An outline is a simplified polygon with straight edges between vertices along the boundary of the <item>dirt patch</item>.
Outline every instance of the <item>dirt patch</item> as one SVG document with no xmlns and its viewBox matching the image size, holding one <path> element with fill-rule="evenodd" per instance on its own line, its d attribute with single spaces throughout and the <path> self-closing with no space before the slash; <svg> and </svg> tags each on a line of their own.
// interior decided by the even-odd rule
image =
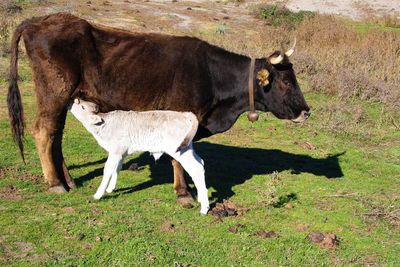
<svg viewBox="0 0 400 267">
<path fill-rule="evenodd" d="M 257 236 L 263 238 L 276 238 L 280 236 L 279 233 L 275 232 L 276 231 L 271 231 L 259 230 L 254 233 L 254 236 Z"/>
<path fill-rule="evenodd" d="M 329 0 L 311 0 L 290 0 L 286 6 L 290 9 L 294 11 L 304 10 L 313 11 L 326 14 L 333 14 L 348 17 L 355 19 L 360 19 L 364 17 L 368 17 L 371 13 L 382 16 L 385 15 L 399 15 L 398 11 L 400 10 L 400 2 L 391 0 L 382 0 L 378 1 L 374 0 L 366 0 L 362 1 L 350 0 L 343 0 L 339 1 Z"/>
<path fill-rule="evenodd" d="M 229 232 L 234 233 L 238 233 L 239 230 L 244 228 L 246 226 L 242 224 L 237 224 L 234 226 L 230 226 L 228 229 Z"/>
<path fill-rule="evenodd" d="M 33 174 L 26 171 L 19 171 L 13 168 L 0 168 L 0 179 L 4 179 L 6 176 L 10 176 L 13 179 L 23 181 L 30 181 L 34 184 L 40 184 L 42 180 L 43 180 L 41 175 Z"/>
<path fill-rule="evenodd" d="M 216 203 L 216 205 L 213 209 L 209 211 L 209 214 L 213 216 L 218 219 L 220 219 L 224 217 L 241 215 L 250 210 L 248 209 L 236 204 L 231 201 L 225 199 L 223 203 Z"/>
<path fill-rule="evenodd" d="M 301 232 L 304 232 L 308 230 L 310 225 L 308 224 L 301 223 L 301 224 L 296 225 L 296 229 Z"/>
<path fill-rule="evenodd" d="M 0 188 L 0 197 L 1 199 L 12 200 L 20 200 L 23 198 L 20 194 L 20 190 L 14 186 L 12 185 L 7 185 L 7 186 Z"/>
<path fill-rule="evenodd" d="M 309 142 L 307 141 L 296 141 L 293 143 L 304 149 L 310 150 L 314 150 L 318 148 L 317 147 Z"/>
<path fill-rule="evenodd" d="M 334 234 L 330 233 L 312 232 L 306 237 L 312 242 L 318 244 L 322 248 L 331 249 L 336 247 L 339 245 L 339 241 L 337 236 Z"/>
<path fill-rule="evenodd" d="M 163 232 L 173 232 L 175 229 L 175 225 L 169 221 L 165 221 L 162 225 L 161 223 L 160 230 Z"/>
</svg>

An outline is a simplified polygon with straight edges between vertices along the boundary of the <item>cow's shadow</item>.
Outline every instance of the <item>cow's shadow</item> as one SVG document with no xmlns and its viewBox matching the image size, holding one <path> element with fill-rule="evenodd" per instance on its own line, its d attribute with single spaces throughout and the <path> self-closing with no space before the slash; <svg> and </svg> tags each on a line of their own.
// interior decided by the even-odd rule
<svg viewBox="0 0 400 267">
<path fill-rule="evenodd" d="M 280 172 L 285 170 L 289 170 L 294 174 L 309 173 L 328 178 L 337 178 L 344 177 L 338 159 L 343 153 L 320 159 L 305 155 L 294 154 L 274 149 L 244 148 L 204 142 L 194 143 L 195 151 L 205 160 L 206 178 L 207 187 L 211 187 L 215 189 L 215 193 L 212 197 L 218 202 L 229 198 L 234 195 L 233 187 L 243 183 L 254 175 L 270 174 L 275 171 Z M 138 157 L 130 160 L 124 164 L 123 169 L 127 169 L 132 163 L 136 163 L 139 167 L 150 164 L 151 176 L 150 180 L 135 186 L 116 190 L 115 193 L 120 194 L 130 193 L 151 187 L 157 185 L 167 183 L 172 183 L 173 172 L 171 164 L 169 160 L 165 158 L 156 163 L 148 153 L 143 153 Z M 102 175 L 103 168 L 98 168 L 83 176 L 75 180 L 78 185 L 82 185 L 86 181 Z M 87 164 L 71 166 L 70 169 L 91 165 Z M 106 158 L 103 159 L 92 163 L 94 164 L 104 162 Z M 187 180 L 192 181 L 189 177 Z"/>
</svg>

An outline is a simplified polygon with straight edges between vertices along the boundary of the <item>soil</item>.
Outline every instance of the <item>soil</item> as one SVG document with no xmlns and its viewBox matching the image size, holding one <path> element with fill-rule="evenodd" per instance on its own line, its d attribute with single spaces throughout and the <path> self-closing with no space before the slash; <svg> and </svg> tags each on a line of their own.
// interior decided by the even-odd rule
<svg viewBox="0 0 400 267">
<path fill-rule="evenodd" d="M 340 15 L 341 16 L 349 17 L 353 19 L 359 19 L 367 17 L 372 15 L 379 16 L 389 15 L 392 16 L 400 17 L 400 1 L 396 0 L 382 0 L 378 1 L 374 0 L 366 0 L 362 1 L 354 0 L 343 0 L 339 1 L 331 0 L 288 0 L 286 6 L 290 9 L 294 11 L 304 10 L 315 11 L 320 13 Z"/>
</svg>

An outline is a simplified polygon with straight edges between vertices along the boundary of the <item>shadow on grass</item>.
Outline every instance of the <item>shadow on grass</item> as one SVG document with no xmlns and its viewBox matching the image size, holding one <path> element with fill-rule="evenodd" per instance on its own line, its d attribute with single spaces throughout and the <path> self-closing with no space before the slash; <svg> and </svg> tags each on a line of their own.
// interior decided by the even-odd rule
<svg viewBox="0 0 400 267">
<path fill-rule="evenodd" d="M 329 178 L 337 178 L 344 177 L 338 159 L 343 153 L 319 159 L 304 155 L 293 154 L 279 150 L 271 149 L 245 148 L 208 143 L 209 142 L 200 142 L 194 144 L 195 151 L 205 160 L 206 178 L 207 187 L 213 187 L 216 192 L 212 197 L 218 202 L 229 198 L 235 194 L 232 189 L 235 186 L 243 183 L 254 175 L 269 174 L 275 171 L 279 172 L 289 170 L 294 174 L 308 173 Z M 143 153 L 138 157 L 129 161 L 123 165 L 123 169 L 127 169 L 132 163 L 136 163 L 140 166 L 150 164 L 151 176 L 151 180 L 145 182 L 135 186 L 116 190 L 121 194 L 130 193 L 151 187 L 158 184 L 171 183 L 173 175 L 170 161 L 162 158 L 158 163 L 154 163 L 153 158 L 147 153 Z M 82 185 L 83 183 L 96 177 L 102 175 L 102 168 L 98 168 L 83 176 L 75 180 L 78 185 Z M 97 164 L 106 160 L 102 159 L 91 164 Z M 92 163 L 88 163 L 81 166 L 88 166 Z M 79 168 L 80 166 L 72 166 L 72 168 Z M 289 201 L 294 196 L 288 196 Z M 285 204 L 288 200 L 282 200 Z"/>
</svg>

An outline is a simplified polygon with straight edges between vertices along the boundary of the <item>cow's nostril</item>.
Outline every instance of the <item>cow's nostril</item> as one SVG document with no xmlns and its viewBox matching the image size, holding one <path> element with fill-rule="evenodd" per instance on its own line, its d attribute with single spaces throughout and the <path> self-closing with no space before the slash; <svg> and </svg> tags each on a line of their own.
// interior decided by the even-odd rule
<svg viewBox="0 0 400 267">
<path fill-rule="evenodd" d="M 306 119 L 307 118 L 311 115 L 311 111 L 303 111 L 303 115 Z"/>
</svg>

